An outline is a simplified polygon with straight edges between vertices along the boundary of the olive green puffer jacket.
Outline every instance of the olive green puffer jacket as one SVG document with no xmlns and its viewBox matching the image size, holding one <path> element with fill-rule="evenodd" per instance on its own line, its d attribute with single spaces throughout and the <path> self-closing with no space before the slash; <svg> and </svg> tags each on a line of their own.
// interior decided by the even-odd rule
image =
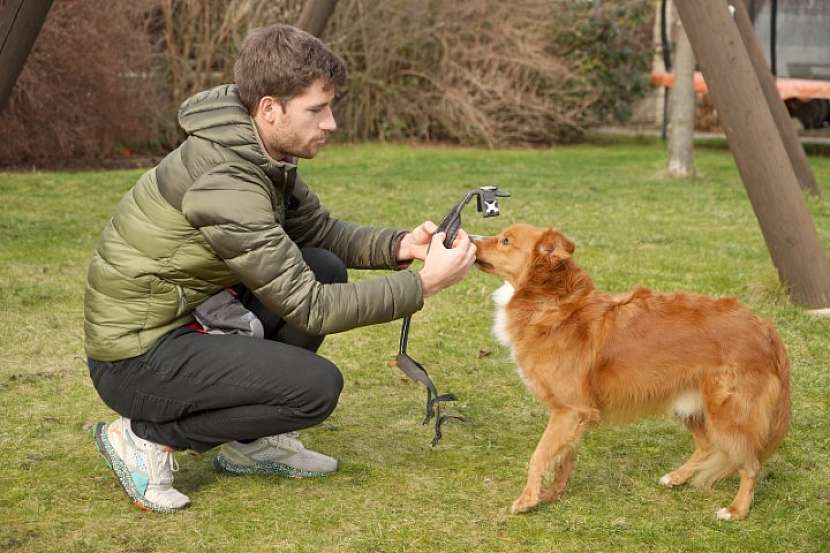
<svg viewBox="0 0 830 553">
<path fill-rule="evenodd" d="M 419 310 L 424 303 L 419 275 L 407 270 L 355 283 L 320 284 L 302 258 L 299 247 L 322 247 L 335 253 L 351 268 L 398 268 L 397 249 L 404 231 L 360 226 L 332 218 L 298 175 L 295 164 L 275 161 L 266 154 L 248 112 L 239 101 L 235 85 L 223 85 L 191 97 L 181 107 L 178 121 L 189 137 L 142 177 L 123 198 L 104 230 L 89 267 L 85 303 L 85 345 L 88 356 L 105 362 L 132 357 L 147 351 L 158 338 L 169 331 L 192 321 L 192 310 L 211 295 L 229 286 L 242 282 L 273 312 L 309 334 L 322 335 L 400 318 Z"/>
</svg>

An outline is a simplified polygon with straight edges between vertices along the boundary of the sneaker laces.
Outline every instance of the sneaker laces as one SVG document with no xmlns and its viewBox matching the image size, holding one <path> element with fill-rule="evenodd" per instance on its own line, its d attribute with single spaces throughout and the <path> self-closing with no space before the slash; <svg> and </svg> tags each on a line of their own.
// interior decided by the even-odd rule
<svg viewBox="0 0 830 553">
<path fill-rule="evenodd" d="M 155 469 L 154 480 L 153 484 L 164 486 L 170 486 L 173 482 L 173 473 L 179 471 L 179 465 L 175 457 L 173 450 L 156 446 L 146 453 L 151 457 L 151 464 Z"/>
<path fill-rule="evenodd" d="M 268 444 L 277 448 L 293 450 L 304 449 L 302 442 L 298 439 L 300 434 L 296 431 L 265 437 L 263 438 Z"/>
</svg>

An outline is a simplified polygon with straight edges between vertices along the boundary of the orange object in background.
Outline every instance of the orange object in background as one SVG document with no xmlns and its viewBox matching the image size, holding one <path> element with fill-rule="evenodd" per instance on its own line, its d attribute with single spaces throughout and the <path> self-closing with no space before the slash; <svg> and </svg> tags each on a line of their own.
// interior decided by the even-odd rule
<svg viewBox="0 0 830 553">
<path fill-rule="evenodd" d="M 805 79 L 783 78 L 777 78 L 775 83 L 783 100 L 794 99 L 805 101 L 820 99 L 830 99 L 830 81 L 824 81 Z M 673 74 L 664 72 L 652 72 L 650 81 L 652 85 L 662 87 L 671 87 L 673 83 Z M 707 93 L 707 87 L 701 72 L 695 72 L 694 79 L 694 88 L 697 93 Z"/>
</svg>

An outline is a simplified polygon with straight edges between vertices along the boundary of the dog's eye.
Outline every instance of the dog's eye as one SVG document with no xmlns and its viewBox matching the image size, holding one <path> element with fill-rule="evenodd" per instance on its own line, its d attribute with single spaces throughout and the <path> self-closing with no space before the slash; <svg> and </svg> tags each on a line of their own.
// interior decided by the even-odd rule
<svg viewBox="0 0 830 553">
<path fill-rule="evenodd" d="M 509 239 L 506 237 L 505 237 L 501 239 L 500 243 L 503 245 L 509 245 Z"/>
</svg>

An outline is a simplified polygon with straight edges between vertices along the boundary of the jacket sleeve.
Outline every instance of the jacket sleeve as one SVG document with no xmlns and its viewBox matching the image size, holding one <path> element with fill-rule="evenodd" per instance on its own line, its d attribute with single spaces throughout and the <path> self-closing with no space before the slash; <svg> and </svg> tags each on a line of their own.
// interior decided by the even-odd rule
<svg viewBox="0 0 830 553">
<path fill-rule="evenodd" d="M 397 258 L 401 240 L 406 231 L 398 229 L 379 228 L 351 223 L 333 218 L 321 204 L 318 197 L 302 180 L 298 175 L 295 182 L 292 198 L 286 210 L 285 231 L 302 247 L 320 247 L 331 251 L 343 260 L 347 267 L 361 269 L 399 269 L 407 267 L 409 263 L 398 263 Z"/>
<path fill-rule="evenodd" d="M 194 227 L 198 228 L 214 251 L 238 277 L 272 312 L 311 335 L 329 334 L 360 326 L 386 322 L 412 314 L 423 306 L 423 295 L 419 276 L 411 271 L 403 271 L 354 283 L 323 284 L 318 282 L 302 258 L 299 248 L 277 221 L 274 214 L 273 189 L 267 184 L 267 177 L 253 173 L 246 167 L 228 163 L 215 168 L 198 179 L 183 196 L 182 213 Z"/>
</svg>

